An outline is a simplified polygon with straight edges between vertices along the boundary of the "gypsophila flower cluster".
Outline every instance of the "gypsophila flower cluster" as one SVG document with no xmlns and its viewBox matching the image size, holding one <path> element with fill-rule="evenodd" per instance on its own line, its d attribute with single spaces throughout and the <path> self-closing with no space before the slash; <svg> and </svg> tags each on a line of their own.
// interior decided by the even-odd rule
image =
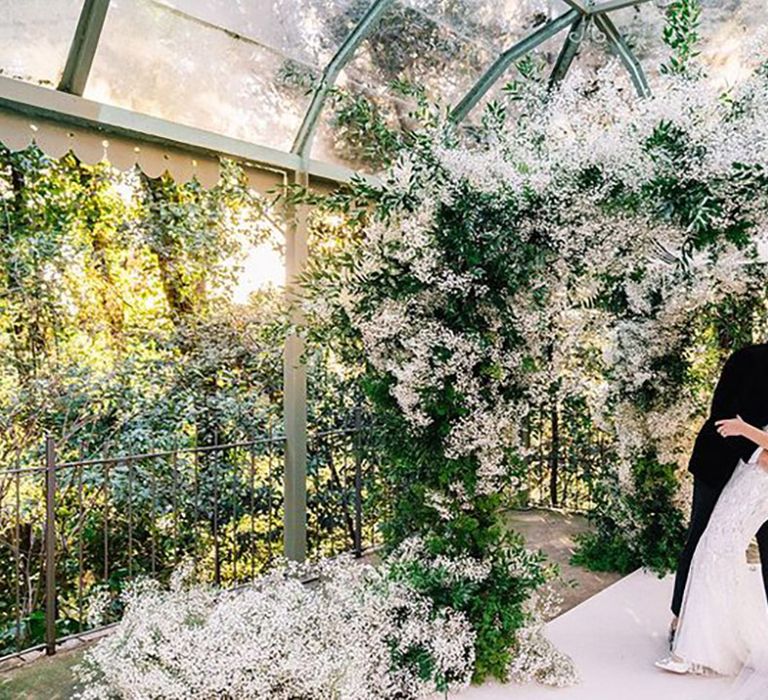
<svg viewBox="0 0 768 700">
<path fill-rule="evenodd" d="M 673 76 L 660 77 L 653 97 L 639 102 L 622 84 L 616 66 L 608 66 L 595 82 L 575 71 L 562 89 L 551 95 L 535 84 L 511 107 L 515 117 L 478 145 L 466 146 L 439 129 L 429 150 L 403 153 L 385 182 L 386 212 L 366 226 L 337 301 L 358 333 L 371 366 L 391 379 L 390 392 L 416 434 L 435 425 L 435 396 L 450 391 L 462 408 L 443 440 L 447 458 L 474 457 L 478 464 L 477 493 L 492 493 L 509 475 L 505 462 L 508 449 L 520 449 L 520 423 L 531 409 L 556 395 L 593 397 L 598 421 L 616 409 L 616 400 L 606 401 L 605 377 L 610 374 L 612 397 L 631 395 L 654 381 L 654 361 L 670 352 L 693 315 L 712 304 L 748 292 L 759 255 L 765 255 L 765 200 L 738 198 L 744 177 L 734 177 L 734 164 L 763 163 L 768 156 L 768 117 L 756 106 L 768 99 L 768 81 L 757 74 L 723 99 L 715 86 Z M 654 212 L 648 184 L 673 176 L 682 183 L 709 181 L 717 191 L 701 201 L 698 225 L 725 229 L 736 215 L 753 217 L 757 236 L 754 247 L 725 241 L 690 251 L 695 230 Z M 618 314 L 600 302 L 619 293 L 626 297 L 626 312 Z M 631 206 L 606 206 L 618 192 Z M 634 431 L 617 430 L 620 439 L 636 440 Z M 584 362 L 598 351 L 605 366 Z M 484 221 L 472 200 L 487 208 Z M 651 433 L 653 419 L 642 428 Z"/>
<path fill-rule="evenodd" d="M 440 555 L 428 556 L 423 539 L 417 537 L 410 537 L 399 544 L 395 551 L 387 559 L 389 567 L 402 567 L 416 564 L 424 570 L 428 570 L 438 575 L 445 585 L 452 585 L 463 581 L 480 582 L 487 578 L 490 572 L 492 564 L 487 560 L 479 560 L 466 555 L 451 557 Z"/>
<path fill-rule="evenodd" d="M 562 599 L 550 585 L 537 590 L 527 602 L 529 624 L 517 631 L 516 652 L 508 670 L 510 679 L 519 683 L 529 683 L 533 681 L 552 687 L 566 687 L 580 683 L 580 676 L 572 660 L 556 648 L 547 638 L 544 633 L 544 624 L 558 615 L 562 607 Z"/>
<path fill-rule="evenodd" d="M 229 591 L 181 583 L 188 579 L 188 571 L 180 572 L 169 591 L 148 581 L 127 594 L 125 616 L 114 632 L 90 650 L 78 670 L 81 700 L 108 698 L 220 699 L 357 700 L 424 697 L 437 689 L 459 690 L 469 683 L 473 666 L 474 631 L 460 612 L 435 609 L 433 603 L 400 580 L 393 580 L 386 566 L 376 568 L 345 557 L 309 567 L 287 564 L 249 585 Z M 427 668 L 402 660 L 414 655 L 429 660 Z"/>
<path fill-rule="evenodd" d="M 683 467 L 728 342 L 722 311 L 748 313 L 748 300 L 764 297 L 768 241 L 768 110 L 768 71 L 762 70 L 724 93 L 713 83 L 674 73 L 657 77 L 650 98 L 638 99 L 614 64 L 592 76 L 573 71 L 559 90 L 534 81 L 512 90 L 506 103 L 489 105 L 484 122 L 466 133 L 436 118 L 429 132 L 418 134 L 377 187 L 362 187 L 367 207 L 329 256 L 319 255 L 305 280 L 305 311 L 309 327 L 325 321 L 312 311 L 320 298 L 336 338 L 356 349 L 365 366 L 365 384 L 381 422 L 385 482 L 394 501 L 391 529 L 395 545 L 416 533 L 436 540 L 435 551 L 467 552 L 479 563 L 499 554 L 498 496 L 525 488 L 532 450 L 526 426 L 533 415 L 583 401 L 590 422 L 613 437 L 598 494 L 610 523 L 602 529 L 615 553 L 624 543 L 633 553 L 621 566 L 646 564 L 661 572 L 671 564 L 683 522 L 676 504 L 676 469 Z M 538 635 L 526 631 L 530 652 L 516 673 L 536 677 L 554 653 Z M 491 590 L 512 589 L 527 565 L 490 566 Z M 511 638 L 478 652 L 484 670 L 508 648 Z M 703 363 L 696 355 L 715 356 Z"/>
</svg>

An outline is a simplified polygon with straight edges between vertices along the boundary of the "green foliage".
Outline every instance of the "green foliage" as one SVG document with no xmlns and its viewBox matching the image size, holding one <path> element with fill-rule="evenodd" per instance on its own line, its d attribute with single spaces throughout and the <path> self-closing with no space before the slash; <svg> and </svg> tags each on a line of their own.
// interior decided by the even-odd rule
<svg viewBox="0 0 768 700">
<path fill-rule="evenodd" d="M 365 278 L 366 290 L 356 286 L 364 228 L 372 222 L 395 221 L 405 228 L 428 200 L 435 210 L 429 221 L 429 241 L 445 260 L 444 268 L 458 275 L 471 273 L 485 285 L 482 300 L 472 296 L 472 284 L 464 296 L 443 295 L 437 317 L 460 337 L 504 337 L 504 352 L 513 355 L 526 350 L 511 318 L 504 318 L 503 298 L 521 296 L 534 308 L 546 308 L 550 300 L 542 278 L 554 258 L 546 227 L 580 222 L 566 218 L 585 199 L 596 203 L 596 212 L 645 217 L 679 231 L 684 243 L 676 256 L 660 247 L 635 260 L 631 249 L 615 253 L 638 268 L 609 274 L 583 305 L 612 316 L 618 325 L 660 315 L 664 300 L 656 289 L 647 310 L 637 311 L 627 298 L 625 283 L 640 280 L 659 258 L 683 278 L 695 255 L 712 255 L 718 244 L 751 245 L 752 214 L 729 205 L 734 179 L 747 199 L 766 190 L 760 170 L 738 165 L 731 174 L 705 179 L 706 167 L 682 173 L 680 163 L 705 164 L 708 153 L 675 120 L 656 123 L 641 146 L 650 157 L 652 171 L 649 178 L 627 184 L 595 163 L 565 182 L 562 193 L 506 192 L 503 186 L 477 185 L 469 177 L 452 179 L 432 152 L 435 143 L 454 145 L 458 137 L 451 131 L 406 134 L 408 154 L 381 188 L 357 182 L 346 198 L 328 204 L 350 217 L 350 226 L 331 234 L 333 240 L 312 264 L 305 283 L 312 297 L 339 298 L 350 289 L 364 300 L 354 311 L 363 317 L 384 300 L 401 302 L 431 291 L 396 255 Z M 417 533 L 436 554 L 503 561 L 512 549 L 497 520 L 501 496 L 477 493 L 477 463 L 473 457 L 449 459 L 444 456 L 444 438 L 467 407 L 452 375 L 420 397 L 429 419 L 427 428 L 414 430 L 391 394 L 396 380 L 366 361 L 359 333 L 345 304 L 331 306 L 332 330 L 325 338 L 365 364 L 364 387 L 377 417 L 381 453 L 386 464 L 379 497 L 389 505 L 383 529 L 390 549 Z M 650 451 L 632 459 L 625 488 L 610 482 L 595 494 L 594 533 L 582 537 L 575 561 L 588 567 L 626 572 L 644 566 L 662 575 L 674 568 L 684 536 L 683 516 L 677 505 L 678 467 Z M 695 391 L 697 396 L 709 389 L 724 351 L 749 339 L 752 320 L 747 307 L 752 290 L 709 306 L 691 327 L 669 329 L 676 341 L 648 363 L 652 379 L 627 388 L 622 400 L 637 411 L 662 413 Z M 459 585 L 447 592 L 430 572 L 412 571 L 408 574 L 440 604 L 461 610 L 469 616 L 478 634 L 476 679 L 503 674 L 515 628 L 523 623 L 516 591 L 526 591 L 526 585 L 496 564 L 485 588 Z M 507 103 L 492 102 L 471 134 L 480 149 L 505 144 L 500 133 L 508 127 L 517 107 L 525 108 L 526 86 L 539 80 L 534 64 L 522 64 L 519 79 L 507 87 Z M 698 25 L 698 3 L 678 2 L 670 8 L 666 40 L 675 53 L 667 70 L 693 77 Z M 469 494 L 470 504 L 443 517 L 432 501 L 436 494 L 450 501 L 455 483 Z M 612 382 L 596 349 L 584 350 L 579 370 Z M 597 432 L 588 417 L 573 429 L 565 453 L 588 441 Z M 499 325 L 490 331 L 478 310 L 482 303 L 499 310 Z M 523 477 L 532 463 L 509 454 L 509 472 Z M 551 361 L 544 352 L 520 363 L 533 373 Z M 478 376 L 499 379 L 502 368 L 490 362 L 477 367 Z M 522 395 L 525 389 L 511 380 L 505 390 L 510 397 Z M 589 250 L 580 259 L 567 261 L 576 269 L 590 266 Z M 561 378 L 555 375 L 547 389 L 557 398 Z M 613 468 L 610 448 L 604 456 L 606 473 Z M 313 329 L 315 343 L 324 337 L 321 330 Z M 437 363 L 442 359 L 442 348 L 433 349 Z M 558 406 L 576 415 L 575 406 Z M 526 571 L 535 579 L 536 564 Z M 419 195 L 438 192 L 433 200 Z"/>
<path fill-rule="evenodd" d="M 672 51 L 667 63 L 661 65 L 662 72 L 689 76 L 695 74 L 695 68 L 692 61 L 700 54 L 697 47 L 700 40 L 699 29 L 701 21 L 701 0 L 675 0 L 666 8 L 666 22 L 663 32 L 663 40 Z"/>
<path fill-rule="evenodd" d="M 640 460 L 634 465 L 633 476 L 635 483 L 634 492 L 627 502 L 632 513 L 636 513 L 642 524 L 634 545 L 644 566 L 661 575 L 668 573 L 676 568 L 678 557 L 684 541 L 685 529 L 681 512 L 676 508 L 674 500 L 678 490 L 677 465 L 669 464 L 659 464 L 655 456 L 650 455 Z"/>
<path fill-rule="evenodd" d="M 600 498 L 598 506 L 589 516 L 596 530 L 579 538 L 579 548 L 571 561 L 596 571 L 616 571 L 626 574 L 643 566 L 662 576 L 676 569 L 685 534 L 683 516 L 674 503 L 678 488 L 677 465 L 662 464 L 651 454 L 635 462 L 632 471 L 632 487 L 629 494 L 616 494 L 621 488 L 617 482 L 608 486 Z M 631 530 L 622 527 L 621 522 L 632 522 L 639 526 Z"/>
<path fill-rule="evenodd" d="M 70 155 L 56 161 L 34 147 L 17 153 L 0 148 L 0 479 L 0 653 L 15 646 L 17 631 L 22 645 L 40 641 L 44 590 L 41 577 L 44 490 L 40 472 L 25 472 L 17 478 L 5 469 L 41 467 L 46 434 L 57 440 L 58 461 L 199 447 L 282 434 L 282 353 L 286 324 L 281 291 L 267 287 L 240 304 L 232 297 L 248 247 L 271 242 L 280 213 L 271 202 L 252 191 L 240 167 L 224 162 L 219 185 L 207 191 L 194 181 L 181 185 L 166 177 L 152 180 L 137 171 L 121 173 L 104 164 L 89 167 Z M 177 492 L 169 460 L 134 462 L 134 480 L 129 487 L 126 464 L 116 465 L 110 473 L 94 466 L 79 472 L 65 470 L 56 499 L 62 552 L 59 567 L 59 633 L 75 632 L 85 620 L 77 598 L 101 582 L 116 592 L 131 574 L 153 572 L 152 541 L 161 577 L 183 553 L 198 557 L 202 574 L 213 574 L 213 518 L 214 472 L 218 470 L 227 484 L 225 495 L 218 494 L 222 581 L 235 581 L 235 557 L 242 557 L 237 576 L 262 569 L 281 549 L 281 446 L 279 442 L 255 456 L 253 494 L 249 488 L 251 465 L 245 452 L 227 452 L 215 465 L 201 460 L 199 474 L 180 457 Z M 342 471 L 350 455 L 349 438 L 328 438 L 310 444 L 309 535 L 313 553 L 327 554 L 350 546 L 349 483 Z M 310 424 L 323 432 L 349 427 L 352 408 L 361 401 L 354 374 L 322 348 L 308 358 Z M 103 562 L 105 521 L 109 524 L 110 564 L 108 573 Z"/>
<path fill-rule="evenodd" d="M 401 151 L 412 145 L 415 135 L 411 130 L 402 128 L 403 123 L 411 125 L 420 124 L 425 125 L 436 118 L 437 109 L 426 100 L 423 90 L 406 80 L 400 78 L 392 81 L 389 87 L 398 104 L 399 114 L 393 119 L 386 106 L 365 94 L 334 86 L 329 92 L 329 106 L 333 110 L 332 123 L 335 149 L 347 162 L 357 165 L 360 169 L 378 171 L 391 165 Z"/>
<path fill-rule="evenodd" d="M 381 529 L 388 554 L 414 535 L 423 541 L 432 557 L 468 557 L 477 562 L 491 562 L 490 574 L 480 581 L 450 581 L 430 568 L 416 566 L 400 572 L 418 590 L 430 596 L 438 606 L 464 612 L 476 632 L 476 681 L 492 675 L 504 679 L 515 642 L 515 633 L 528 619 L 522 603 L 552 574 L 539 554 L 526 554 L 520 540 L 507 532 L 500 518 L 503 493 L 477 493 L 477 462 L 475 457 L 445 458 L 443 441 L 455 417 L 465 411 L 460 395 L 449 381 L 429 396 L 428 409 L 433 422 L 423 431 L 415 433 L 391 393 L 392 377 L 377 371 L 366 358 L 357 329 L 342 308 L 321 304 L 321 320 L 310 315 L 307 335 L 311 347 L 329 346 L 347 363 L 365 367 L 360 383 L 375 415 L 375 448 L 383 465 L 373 498 L 383 511 Z M 504 232 L 515 224 L 516 212 L 467 188 L 456 192 L 458 206 L 444 207 L 438 215 L 446 252 L 450 251 L 451 263 L 458 272 L 485 266 L 491 298 L 507 289 L 523 288 L 542 256 L 534 244 L 520 249 L 507 245 Z M 408 193 L 380 190 L 363 195 L 357 184 L 344 200 L 323 203 L 329 213 L 316 212 L 310 243 L 312 253 L 304 284 L 312 300 L 340 298 L 359 258 L 362 229 L 373 219 L 384 219 L 411 205 Z M 485 322 L 473 304 L 446 305 L 443 317 L 458 331 L 486 332 Z M 384 271 L 372 284 L 378 293 L 405 299 L 420 286 L 413 280 Z M 446 494 L 454 484 L 461 484 L 472 501 L 465 509 L 454 507 L 451 518 L 444 518 L 431 502 L 432 494 Z M 423 169 L 425 178 L 439 176 L 439 170 L 430 167 L 431 143 L 414 134 L 410 150 L 421 154 L 414 167 Z M 325 225 L 333 210 L 344 213 L 345 223 L 337 227 Z M 489 365 L 478 368 L 479 372 L 493 377 L 500 369 Z M 510 454 L 510 478 L 522 467 Z M 428 663 L 428 659 L 401 659 L 401 663 Z"/>
<path fill-rule="evenodd" d="M 636 555 L 619 526 L 610 518 L 601 519 L 594 516 L 591 521 L 595 527 L 594 531 L 577 535 L 576 540 L 577 549 L 571 559 L 572 564 L 597 572 L 615 572 L 626 575 L 642 567 L 642 562 Z"/>
<path fill-rule="evenodd" d="M 527 551 L 520 537 L 512 533 L 499 531 L 497 523 L 493 523 L 494 533 L 486 537 L 482 547 L 485 552 L 493 552 L 493 565 L 489 574 L 480 581 L 465 579 L 457 581 L 445 568 L 418 561 L 394 564 L 391 569 L 393 578 L 405 581 L 416 590 L 432 599 L 437 607 L 462 611 L 467 617 L 476 633 L 474 681 L 479 682 L 489 677 L 505 679 L 514 648 L 510 641 L 514 639 L 516 631 L 525 624 L 529 617 L 523 606 L 534 591 L 548 581 L 554 574 L 553 568 L 547 565 L 543 554 Z M 425 542 L 429 557 L 459 558 L 467 555 L 467 548 L 473 543 L 457 541 L 449 536 L 435 533 L 426 538 Z M 477 524 L 471 529 L 478 530 L 481 526 Z"/>
</svg>

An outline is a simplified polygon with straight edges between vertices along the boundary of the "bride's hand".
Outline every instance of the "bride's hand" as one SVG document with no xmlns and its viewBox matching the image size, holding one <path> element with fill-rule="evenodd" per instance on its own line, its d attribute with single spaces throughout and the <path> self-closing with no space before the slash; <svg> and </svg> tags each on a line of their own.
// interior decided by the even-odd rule
<svg viewBox="0 0 768 700">
<path fill-rule="evenodd" d="M 739 415 L 735 418 L 731 419 L 724 419 L 716 421 L 717 431 L 721 436 L 726 437 L 741 436 L 745 434 L 745 429 L 748 425 Z"/>
</svg>

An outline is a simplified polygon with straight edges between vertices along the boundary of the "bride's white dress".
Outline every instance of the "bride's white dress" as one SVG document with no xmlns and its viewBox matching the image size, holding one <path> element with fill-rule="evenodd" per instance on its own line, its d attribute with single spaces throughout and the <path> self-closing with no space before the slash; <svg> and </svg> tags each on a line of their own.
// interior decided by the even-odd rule
<svg viewBox="0 0 768 700">
<path fill-rule="evenodd" d="M 738 697 L 768 699 L 768 603 L 761 576 L 752 570 L 746 561 L 746 550 L 758 530 L 768 519 L 768 472 L 757 464 L 741 462 L 720 496 L 707 529 L 701 539 L 694 556 L 688 581 L 673 651 L 696 669 L 731 676 L 741 675 L 748 683 L 743 685 Z"/>
</svg>

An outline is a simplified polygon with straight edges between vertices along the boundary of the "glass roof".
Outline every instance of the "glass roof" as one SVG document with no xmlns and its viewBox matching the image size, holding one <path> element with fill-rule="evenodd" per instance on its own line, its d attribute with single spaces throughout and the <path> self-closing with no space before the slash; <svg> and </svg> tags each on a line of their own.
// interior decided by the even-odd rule
<svg viewBox="0 0 768 700">
<path fill-rule="evenodd" d="M 330 60 L 371 6 L 373 0 L 111 0 L 84 93 L 86 98 L 285 151 L 290 151 L 311 101 L 312 90 Z M 408 127 L 412 99 L 392 85 L 399 81 L 421 87 L 430 100 L 453 106 L 467 93 L 498 55 L 545 22 L 569 10 L 563 0 L 393 0 L 338 76 L 336 88 L 321 113 L 311 154 L 313 158 L 365 168 L 365 156 L 345 142 L 334 105 L 340 93 L 373 101 L 390 128 Z M 0 0 L 0 74 L 53 88 L 61 78 L 83 0 Z M 768 7 L 763 0 L 703 0 L 703 57 L 723 81 L 736 81 L 755 59 L 750 42 L 768 22 Z M 661 38 L 664 2 L 652 0 L 611 14 L 650 77 L 665 53 Z M 580 70 L 594 70 L 611 57 L 597 32 L 591 32 L 576 63 Z M 555 63 L 565 34 L 561 33 L 535 49 L 544 70 Z M 515 73 L 511 67 L 486 97 L 493 96 Z"/>
<path fill-rule="evenodd" d="M 291 81 L 294 74 L 319 75 L 322 63 L 334 49 L 327 42 L 317 41 L 313 48 L 298 35 L 292 14 L 283 12 L 284 5 L 255 22 L 255 15 L 243 13 L 238 4 L 221 0 L 113 0 L 109 9 L 84 97 L 283 150 L 288 150 L 310 100 L 306 87 L 295 89 Z"/>
<path fill-rule="evenodd" d="M 0 74 L 32 82 L 54 86 L 59 82 L 84 0 L 0 0 Z"/>
</svg>

